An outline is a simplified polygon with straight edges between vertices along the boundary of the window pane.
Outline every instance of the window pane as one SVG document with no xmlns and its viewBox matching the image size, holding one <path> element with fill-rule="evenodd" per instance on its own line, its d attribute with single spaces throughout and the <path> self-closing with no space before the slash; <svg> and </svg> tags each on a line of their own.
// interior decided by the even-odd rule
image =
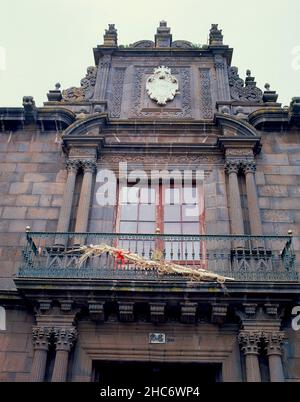
<svg viewBox="0 0 300 402">
<path fill-rule="evenodd" d="M 165 205 L 164 208 L 164 221 L 167 222 L 178 222 L 181 220 L 180 217 L 180 205 Z"/>
<path fill-rule="evenodd" d="M 137 222 L 133 222 L 133 221 L 126 222 L 122 221 L 121 223 L 120 221 L 120 232 L 123 233 L 137 233 Z"/>
<path fill-rule="evenodd" d="M 178 223 L 165 223 L 164 226 L 164 233 L 167 234 L 181 234 L 181 225 Z"/>
<path fill-rule="evenodd" d="M 127 220 L 137 220 L 138 212 L 138 205 L 128 204 L 126 205 L 122 205 L 121 208 L 121 219 L 122 221 Z"/>
<path fill-rule="evenodd" d="M 141 188 L 140 193 L 140 203 L 145 204 L 155 204 L 155 193 L 156 193 L 154 188 L 150 188 L 146 187 L 148 188 Z"/>
<path fill-rule="evenodd" d="M 151 221 L 155 222 L 156 218 L 156 206 L 154 205 L 141 204 L 139 208 L 140 208 L 139 213 L 139 220 L 142 221 Z"/>
<path fill-rule="evenodd" d="M 124 204 L 130 203 L 137 204 L 139 203 L 139 188 L 137 187 L 124 187 L 122 188 L 121 197 L 121 203 Z"/>
<path fill-rule="evenodd" d="M 184 186 L 183 190 L 182 188 L 183 194 L 183 203 L 186 204 L 194 204 L 198 203 L 198 189 L 195 187 L 188 186 Z"/>
<path fill-rule="evenodd" d="M 200 234 L 199 223 L 197 222 L 186 222 L 188 223 L 183 223 L 182 226 L 183 230 L 183 234 L 187 234 L 186 235 L 190 234 L 194 235 L 193 234 L 199 235 Z"/>
<path fill-rule="evenodd" d="M 178 188 L 165 188 L 165 201 L 164 199 L 165 205 L 180 204 L 180 189 Z"/>
<path fill-rule="evenodd" d="M 200 218 L 199 217 L 199 205 L 183 205 L 182 209 L 183 213 L 183 218 L 182 216 L 183 221 L 187 221 L 198 222 Z"/>
<path fill-rule="evenodd" d="M 150 234 L 154 234 L 155 232 L 156 226 L 155 222 L 139 222 L 138 225 L 138 233 L 142 233 L 141 234 L 145 233 L 145 234 L 149 233 Z"/>
</svg>

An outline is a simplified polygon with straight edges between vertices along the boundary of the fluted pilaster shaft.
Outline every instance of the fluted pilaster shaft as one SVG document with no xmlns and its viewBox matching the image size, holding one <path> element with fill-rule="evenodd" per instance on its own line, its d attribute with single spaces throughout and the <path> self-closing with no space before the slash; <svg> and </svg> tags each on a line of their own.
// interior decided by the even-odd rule
<svg viewBox="0 0 300 402">
<path fill-rule="evenodd" d="M 226 101 L 230 100 L 230 95 L 228 79 L 228 74 L 227 65 L 226 61 L 222 55 L 216 55 L 215 58 L 215 65 L 217 81 L 218 89 L 218 101 Z"/>
<path fill-rule="evenodd" d="M 243 168 L 245 176 L 248 206 L 251 235 L 257 236 L 262 235 L 262 226 L 261 222 L 259 205 L 258 201 L 257 190 L 255 179 L 255 175 L 256 167 L 254 160 L 253 162 L 244 163 Z"/>
<path fill-rule="evenodd" d="M 38 327 L 33 327 L 33 343 L 34 353 L 31 372 L 30 380 L 33 382 L 40 382 L 44 381 L 46 368 L 47 357 L 49 346 L 49 341 L 51 332 L 48 328 Z"/>
<path fill-rule="evenodd" d="M 239 344 L 240 342 L 241 350 L 244 352 L 246 368 L 246 378 L 247 382 L 261 382 L 261 376 L 258 357 L 259 353 L 260 334 L 245 331 L 241 331 L 238 337 Z"/>
<path fill-rule="evenodd" d="M 73 199 L 76 180 L 77 173 L 80 165 L 80 162 L 77 160 L 68 160 L 66 164 L 67 166 L 68 174 L 61 208 L 57 228 L 57 232 L 68 232 L 69 228 L 72 208 Z M 57 236 L 55 240 L 56 244 L 60 244 L 64 245 L 65 239 L 61 237 Z"/>
<path fill-rule="evenodd" d="M 106 99 L 106 93 L 107 85 L 109 74 L 111 63 L 111 55 L 109 54 L 105 54 L 99 63 L 97 77 L 96 85 L 94 95 L 94 100 L 102 100 L 102 101 Z"/>
<path fill-rule="evenodd" d="M 69 353 L 76 339 L 77 333 L 75 328 L 72 327 L 68 328 L 55 328 L 54 331 L 55 337 L 56 353 L 54 367 L 52 377 L 52 382 L 65 382 L 67 379 Z"/>
<path fill-rule="evenodd" d="M 284 382 L 285 380 L 282 361 L 282 344 L 284 337 L 284 333 L 280 332 L 275 332 L 271 333 L 266 333 L 262 335 L 265 341 L 267 354 L 269 363 L 269 367 L 270 379 L 271 382 Z"/>
<path fill-rule="evenodd" d="M 80 195 L 79 204 L 77 214 L 75 230 L 77 232 L 86 232 L 88 228 L 88 222 L 90 206 L 91 202 L 93 181 L 93 175 L 96 169 L 96 162 L 92 160 L 85 160 L 87 161 L 82 161 L 82 165 L 84 173 Z"/>
</svg>

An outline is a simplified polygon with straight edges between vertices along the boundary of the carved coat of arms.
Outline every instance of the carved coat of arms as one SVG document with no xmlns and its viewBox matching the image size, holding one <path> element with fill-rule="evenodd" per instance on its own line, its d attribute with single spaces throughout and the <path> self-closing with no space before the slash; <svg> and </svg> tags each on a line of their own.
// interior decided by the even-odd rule
<svg viewBox="0 0 300 402">
<path fill-rule="evenodd" d="M 148 94 L 151 99 L 156 101 L 158 105 L 166 105 L 166 102 L 173 100 L 175 96 L 179 93 L 179 86 L 178 81 L 171 73 L 170 68 L 164 66 L 160 66 L 154 69 L 154 73 L 147 80 L 146 85 L 146 89 Z"/>
</svg>

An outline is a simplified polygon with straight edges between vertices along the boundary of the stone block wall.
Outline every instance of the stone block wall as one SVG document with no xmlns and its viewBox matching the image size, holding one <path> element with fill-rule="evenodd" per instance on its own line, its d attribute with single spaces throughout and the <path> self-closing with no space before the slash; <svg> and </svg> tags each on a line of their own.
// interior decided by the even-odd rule
<svg viewBox="0 0 300 402">
<path fill-rule="evenodd" d="M 300 163 L 300 147 L 299 134 L 295 131 L 285 131 L 283 132 L 266 132 L 260 133 L 262 136 L 262 152 L 257 158 L 257 165 L 256 180 L 258 192 L 261 216 L 265 235 L 287 235 L 288 231 L 292 229 L 294 237 L 293 244 L 294 248 L 297 253 L 297 264 L 300 269 Z"/>
<path fill-rule="evenodd" d="M 16 306 L 12 309 L 6 307 L 6 320 L 7 326 L 6 331 L 0 331 L 0 382 L 5 381 L 15 381 L 19 382 L 28 381 L 31 369 L 33 352 L 32 339 L 32 327 L 34 324 L 34 315 L 29 313 L 24 309 Z"/>
<path fill-rule="evenodd" d="M 64 164 L 65 157 L 62 153 L 61 146 L 58 142 L 56 133 L 39 132 L 36 128 L 11 133 L 5 132 L 0 133 L 0 190 L 1 194 L 0 201 L 0 289 L 9 289 L 14 287 L 11 277 L 17 270 L 20 263 L 21 250 L 25 240 L 25 226 L 30 226 L 33 231 L 55 231 L 62 199 L 67 173 Z"/>
</svg>

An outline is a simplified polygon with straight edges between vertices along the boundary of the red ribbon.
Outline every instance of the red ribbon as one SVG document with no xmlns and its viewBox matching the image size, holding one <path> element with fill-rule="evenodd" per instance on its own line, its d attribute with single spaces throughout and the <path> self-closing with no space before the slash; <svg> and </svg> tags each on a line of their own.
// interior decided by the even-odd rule
<svg viewBox="0 0 300 402">
<path fill-rule="evenodd" d="M 122 266 L 126 265 L 125 264 L 125 258 L 123 252 L 120 250 L 116 252 L 116 260 L 117 262 L 120 261 Z"/>
</svg>

